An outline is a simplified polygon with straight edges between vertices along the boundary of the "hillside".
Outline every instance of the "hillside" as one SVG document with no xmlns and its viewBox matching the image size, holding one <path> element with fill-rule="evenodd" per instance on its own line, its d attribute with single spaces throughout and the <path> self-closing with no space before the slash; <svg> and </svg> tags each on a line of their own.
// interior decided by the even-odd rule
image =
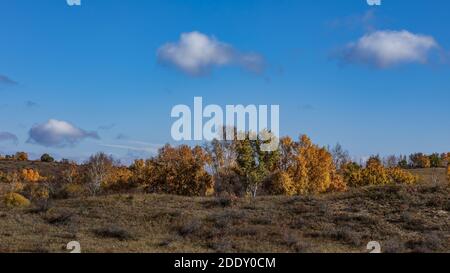
<svg viewBox="0 0 450 273">
<path fill-rule="evenodd" d="M 450 189 L 445 186 L 422 185 L 418 186 L 394 186 L 362 188 L 345 193 L 305 197 L 261 197 L 254 200 L 240 199 L 192 198 L 164 195 L 115 195 L 54 201 L 49 211 L 26 209 L 7 209 L 0 206 L 0 252 L 66 252 L 65 247 L 69 241 L 80 241 L 83 252 L 364 252 L 369 241 L 380 241 L 385 252 L 450 252 Z"/>
</svg>

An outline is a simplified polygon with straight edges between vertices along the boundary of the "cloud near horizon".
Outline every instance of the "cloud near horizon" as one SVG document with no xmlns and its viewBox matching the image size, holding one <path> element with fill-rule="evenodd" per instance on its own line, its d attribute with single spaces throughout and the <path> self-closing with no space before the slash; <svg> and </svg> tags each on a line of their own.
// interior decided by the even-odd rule
<svg viewBox="0 0 450 273">
<path fill-rule="evenodd" d="M 15 143 L 13 144 L 17 145 L 19 141 L 17 136 L 14 134 L 7 132 L 0 132 L 0 142 L 5 142 L 9 141 Z"/>
<path fill-rule="evenodd" d="M 81 141 L 89 138 L 96 139 L 100 139 L 99 135 L 95 132 L 89 132 L 82 129 L 76 127 L 68 122 L 51 119 L 45 123 L 36 125 L 30 129 L 28 143 L 36 144 L 47 147 L 54 147 L 61 148 L 67 146 L 71 146 L 75 145 Z"/>
<path fill-rule="evenodd" d="M 210 73 L 215 67 L 234 66 L 239 66 L 256 73 L 261 73 L 264 69 L 265 63 L 264 59 L 261 55 L 254 53 L 242 53 L 238 51 L 232 46 L 222 42 L 211 36 L 208 36 L 195 30 L 194 32 L 182 33 L 178 42 L 165 44 L 158 49 L 157 55 L 158 61 L 162 64 L 173 66 L 177 68 L 188 75 L 199 76 Z"/>
<path fill-rule="evenodd" d="M 387 30 L 385 31 L 376 31 L 365 35 L 355 42 L 349 43 L 344 49 L 339 52 L 339 58 L 346 63 L 353 63 L 366 65 L 379 68 L 387 68 L 399 65 L 411 63 L 418 63 L 423 64 L 427 63 L 433 50 L 439 49 L 439 45 L 433 37 L 419 34 L 415 34 L 405 30 L 399 31 L 393 31 Z"/>
</svg>

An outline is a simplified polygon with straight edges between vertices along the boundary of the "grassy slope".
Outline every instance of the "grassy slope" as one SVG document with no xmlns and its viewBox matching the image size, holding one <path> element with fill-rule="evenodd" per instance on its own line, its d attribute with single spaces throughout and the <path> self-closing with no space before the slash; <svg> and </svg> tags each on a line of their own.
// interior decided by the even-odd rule
<svg viewBox="0 0 450 273">
<path fill-rule="evenodd" d="M 442 186 L 423 185 L 411 187 L 396 186 L 363 188 L 340 194 L 333 194 L 314 197 L 262 197 L 255 200 L 237 200 L 232 205 L 223 207 L 219 200 L 212 198 L 191 198 L 163 195 L 116 195 L 54 201 L 51 209 L 45 212 L 34 212 L 27 209 L 7 209 L 0 206 L 0 252 L 66 252 L 65 246 L 69 241 L 78 240 L 84 252 L 311 252 L 363 252 L 367 243 L 373 240 L 381 241 L 384 251 L 394 252 L 425 251 L 450 252 L 450 188 Z"/>
</svg>

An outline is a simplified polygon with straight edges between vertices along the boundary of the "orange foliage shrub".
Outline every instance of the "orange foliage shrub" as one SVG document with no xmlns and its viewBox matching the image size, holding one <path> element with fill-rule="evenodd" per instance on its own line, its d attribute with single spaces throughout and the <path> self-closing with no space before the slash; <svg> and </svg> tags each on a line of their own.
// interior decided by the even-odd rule
<svg viewBox="0 0 450 273">
<path fill-rule="evenodd" d="M 132 173 L 132 183 L 137 185 L 148 184 L 151 182 L 153 170 L 154 165 L 153 164 L 151 160 L 146 160 L 139 159 L 141 160 L 135 160 L 135 161 L 130 167 L 130 169 Z"/>
<path fill-rule="evenodd" d="M 45 180 L 45 177 L 40 176 L 39 172 L 37 170 L 29 169 L 22 169 L 21 176 L 21 177 L 25 182 L 29 182 L 34 183 L 39 182 Z"/>
<path fill-rule="evenodd" d="M 120 190 L 129 189 L 132 185 L 131 183 L 133 175 L 133 172 L 129 169 L 125 167 L 113 167 L 109 173 L 109 177 L 102 186 L 103 188 L 113 190 Z"/>
<path fill-rule="evenodd" d="M 152 160 L 152 176 L 147 187 L 148 192 L 153 192 L 173 194 L 189 196 L 202 196 L 212 194 L 214 185 L 212 177 L 205 169 L 206 165 L 211 161 L 205 152 L 201 147 L 196 147 L 192 149 L 188 146 L 171 147 L 170 145 L 165 145 L 160 151 L 157 157 Z"/>
</svg>

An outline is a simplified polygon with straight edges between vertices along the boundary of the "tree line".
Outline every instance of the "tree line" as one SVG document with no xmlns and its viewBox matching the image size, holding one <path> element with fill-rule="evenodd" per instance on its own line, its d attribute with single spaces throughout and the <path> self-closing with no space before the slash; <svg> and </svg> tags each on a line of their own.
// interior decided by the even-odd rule
<svg viewBox="0 0 450 273">
<path fill-rule="evenodd" d="M 74 196 L 95 195 L 113 192 L 125 192 L 140 190 L 150 193 L 174 194 L 188 196 L 231 195 L 240 197 L 244 196 L 271 195 L 298 195 L 345 191 L 350 188 L 372 185 L 403 184 L 415 184 L 419 179 L 406 169 L 413 168 L 447 167 L 450 180 L 449 153 L 438 155 L 413 154 L 407 158 L 403 156 L 382 158 L 373 155 L 364 163 L 353 162 L 348 153 L 339 144 L 332 148 L 315 145 L 307 135 L 301 135 L 297 141 L 287 136 L 280 139 L 279 149 L 271 152 L 265 152 L 260 148 L 265 142 L 258 138 L 254 138 L 247 134 L 244 140 L 235 140 L 228 141 L 214 140 L 202 146 L 191 147 L 186 145 L 175 147 L 168 145 L 161 148 L 156 155 L 148 159 L 136 160 L 131 166 L 124 166 L 110 156 L 101 153 L 91 156 L 83 165 L 65 160 L 61 163 L 65 166 L 54 174 L 43 176 L 36 169 L 26 169 L 4 173 L 0 172 L 0 182 L 8 186 L 6 192 L 20 194 L 31 199 L 46 197 L 62 198 Z M 28 160 L 27 153 L 18 153 L 11 157 L 4 157 L 3 160 Z M 55 162 L 51 155 L 45 154 L 40 159 L 44 162 Z"/>
</svg>

